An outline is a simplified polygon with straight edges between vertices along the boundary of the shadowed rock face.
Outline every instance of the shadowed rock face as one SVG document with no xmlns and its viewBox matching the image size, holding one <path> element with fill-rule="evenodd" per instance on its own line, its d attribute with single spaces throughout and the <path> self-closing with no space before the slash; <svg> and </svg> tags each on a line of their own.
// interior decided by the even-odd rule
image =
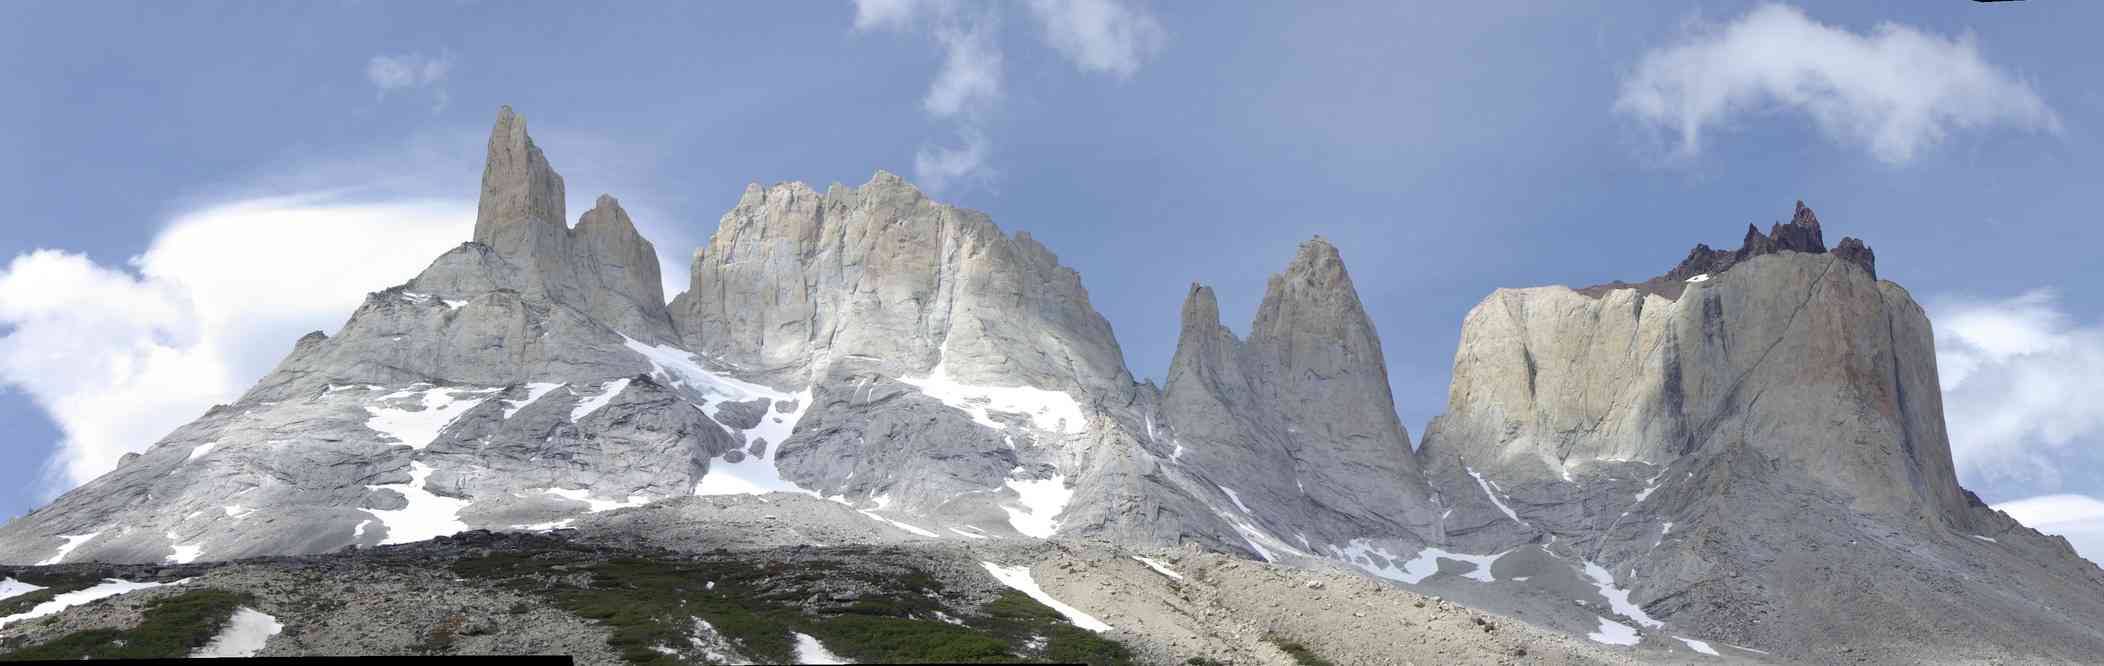
<svg viewBox="0 0 2104 666">
<path fill-rule="evenodd" d="M 1221 325 L 1212 289 L 1193 284 L 1182 309 L 1182 329 L 1162 397 L 1163 428 L 1175 442 L 1179 460 L 1222 488 L 1234 490 L 1233 504 L 1247 506 L 1257 523 L 1293 544 L 1302 536 L 1317 544 L 1342 544 L 1356 538 L 1389 538 L 1418 543 L 1419 532 L 1431 523 L 1432 506 L 1411 452 L 1408 434 L 1396 417 L 1378 337 L 1335 247 L 1319 237 L 1303 244 L 1285 272 L 1272 276 L 1246 342 Z"/>
</svg>

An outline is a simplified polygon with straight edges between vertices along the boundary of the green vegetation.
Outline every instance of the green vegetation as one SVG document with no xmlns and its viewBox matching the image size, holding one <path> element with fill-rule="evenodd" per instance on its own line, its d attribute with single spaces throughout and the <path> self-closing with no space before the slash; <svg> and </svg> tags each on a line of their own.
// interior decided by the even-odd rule
<svg viewBox="0 0 2104 666">
<path fill-rule="evenodd" d="M 183 657 L 206 644 L 223 629 L 237 608 L 253 602 L 247 594 L 208 588 L 193 590 L 151 602 L 146 608 L 141 623 L 130 630 L 98 629 L 77 632 L 1 656 L 0 660 L 55 660 Z"/>
<path fill-rule="evenodd" d="M 883 554 L 864 548 L 830 548 L 823 557 L 801 555 L 796 563 L 756 562 L 748 555 L 714 553 L 697 558 L 629 558 L 598 561 L 582 552 L 559 547 L 530 554 L 503 552 L 455 562 L 455 573 L 547 599 L 553 604 L 611 629 L 610 644 L 631 664 L 674 664 L 680 660 L 656 649 L 688 647 L 696 618 L 705 620 L 741 655 L 762 662 L 794 661 L 793 633 L 810 634 L 836 653 L 860 662 L 1024 663 L 1032 661 L 1086 662 L 1097 666 L 1124 666 L 1133 662 L 1124 646 L 1068 624 L 1058 613 L 1017 592 L 1007 592 L 975 614 L 950 619 L 941 600 L 942 582 L 913 566 L 889 564 Z"/>
<path fill-rule="evenodd" d="M 1264 640 L 1271 643 L 1290 656 L 1301 666 L 1334 666 L 1333 662 L 1322 657 L 1300 643 L 1284 639 L 1274 634 L 1265 636 Z"/>
</svg>

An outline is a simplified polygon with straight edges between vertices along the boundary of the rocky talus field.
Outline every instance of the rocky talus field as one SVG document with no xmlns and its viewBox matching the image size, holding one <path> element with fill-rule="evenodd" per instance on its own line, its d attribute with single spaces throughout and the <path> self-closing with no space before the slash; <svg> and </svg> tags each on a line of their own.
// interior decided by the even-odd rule
<svg viewBox="0 0 2104 666">
<path fill-rule="evenodd" d="M 371 293 L 338 330 L 310 332 L 257 384 L 41 508 L 0 526 L 0 659 L 311 655 L 567 654 L 590 664 L 876 663 L 1319 664 L 2096 663 L 2104 652 L 2104 570 L 1965 491 L 1954 475 L 1929 318 L 1903 286 L 1877 278 L 1878 256 L 1855 237 L 1827 246 L 1821 219 L 1801 201 L 1765 231 L 1749 224 L 1736 250 L 1697 245 L 1677 265 L 1642 281 L 1495 290 L 1462 319 L 1447 406 L 1417 438 L 1397 418 L 1381 341 L 1339 247 L 1317 236 L 1280 261 L 1247 328 L 1229 329 L 1209 285 L 1118 285 L 1182 291 L 1175 353 L 1161 385 L 1137 378 L 1079 275 L 1029 234 L 1004 232 L 988 214 L 940 203 L 888 171 L 858 185 L 752 184 L 693 255 L 689 288 L 666 298 L 654 247 L 611 194 L 570 222 L 563 177 L 508 107 L 490 131 L 477 217 L 462 242 L 403 283 Z"/>
</svg>

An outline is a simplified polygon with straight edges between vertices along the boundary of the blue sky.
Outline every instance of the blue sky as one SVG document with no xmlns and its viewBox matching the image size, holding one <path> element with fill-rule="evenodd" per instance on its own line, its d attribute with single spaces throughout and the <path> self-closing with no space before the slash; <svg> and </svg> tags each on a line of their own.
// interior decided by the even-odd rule
<svg viewBox="0 0 2104 666">
<path fill-rule="evenodd" d="M 568 182 L 573 215 L 601 191 L 617 194 L 660 249 L 671 294 L 686 281 L 686 261 L 749 182 L 861 183 L 881 167 L 1042 240 L 1081 273 L 1138 375 L 1160 378 L 1173 351 L 1181 295 L 1192 280 L 1215 285 L 1229 326 L 1245 332 L 1267 278 L 1315 233 L 1339 245 L 1385 343 L 1399 410 L 1415 436 L 1442 407 L 1461 317 L 1493 288 L 1643 279 L 1671 267 L 1695 242 L 1734 245 L 1746 225 L 1786 219 L 1798 198 L 1817 209 L 1832 241 L 1856 235 L 1876 248 L 1881 276 L 1905 284 L 1936 318 L 1951 427 L 1964 481 L 1993 503 L 2031 498 L 2027 520 L 2104 544 L 2104 367 L 2104 297 L 2094 248 L 2104 246 L 2104 61 L 2094 57 L 2099 3 L 1850 2 L 1797 7 L 1759 3 L 1397 3 L 1324 6 L 1041 0 L 1002 4 L 869 0 L 859 3 L 624 3 L 611 8 L 549 3 L 11 3 L 0 13 L 0 192 L 12 206 L 0 251 L 0 516 L 17 514 L 247 387 L 308 330 L 336 328 L 364 292 L 398 283 L 470 231 L 483 138 L 499 104 L 516 107 Z"/>
</svg>

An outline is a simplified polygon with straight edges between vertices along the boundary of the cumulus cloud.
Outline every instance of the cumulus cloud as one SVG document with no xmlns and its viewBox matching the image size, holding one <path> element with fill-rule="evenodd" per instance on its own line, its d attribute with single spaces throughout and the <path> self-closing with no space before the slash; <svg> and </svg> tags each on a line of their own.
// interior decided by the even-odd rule
<svg viewBox="0 0 2104 666">
<path fill-rule="evenodd" d="M 217 403 L 230 401 L 283 358 L 299 335 L 312 330 L 336 331 L 366 293 L 399 283 L 464 237 L 475 213 L 472 202 L 419 200 L 388 203 L 346 203 L 318 197 L 252 199 L 202 209 L 179 217 L 159 232 L 146 252 L 120 265 L 103 264 L 81 254 L 46 248 L 14 257 L 0 274 L 0 381 L 22 390 L 57 423 L 64 436 L 46 470 L 52 495 L 109 471 L 124 453 L 141 450 Z"/>
<path fill-rule="evenodd" d="M 1993 505 L 1995 509 L 2003 511 L 2026 526 L 2046 533 L 2064 536 L 2080 555 L 2093 562 L 2104 562 L 2104 501 L 2085 495 L 2058 494 L 2030 498 Z"/>
<path fill-rule="evenodd" d="M 1937 359 L 1954 459 L 1961 475 L 1977 481 L 2014 483 L 2036 488 L 2058 488 L 2061 468 L 2070 457 L 2087 461 L 2104 451 L 2104 387 L 2104 322 L 2082 324 L 2062 309 L 2054 291 L 2038 290 L 1997 301 L 1952 297 L 1932 300 L 1929 307 L 1937 330 Z"/>
<path fill-rule="evenodd" d="M 366 74 L 368 81 L 377 88 L 379 96 L 384 99 L 389 93 L 429 88 L 434 96 L 434 111 L 443 110 L 450 98 L 442 85 L 453 66 L 451 52 L 442 52 L 438 57 L 428 57 L 418 53 L 395 55 L 382 54 L 373 56 L 367 63 Z"/>
<path fill-rule="evenodd" d="M 1163 49 L 1168 35 L 1158 20 L 1143 10 L 1127 6 L 1114 0 L 1031 0 L 1029 8 L 1040 24 L 1046 41 L 1075 65 L 1085 71 L 1110 73 L 1122 79 L 1131 77 L 1144 62 Z"/>
<path fill-rule="evenodd" d="M 1623 81 L 1614 110 L 1677 136 L 1683 156 L 1699 152 L 1704 132 L 1768 110 L 1802 113 L 1828 138 L 1865 147 L 1878 161 L 1903 165 L 1954 131 L 2003 126 L 2017 129 L 2059 131 L 2059 118 L 2029 83 L 1986 61 L 1971 35 L 1946 37 L 1897 23 L 1881 23 L 1865 34 L 1813 21 L 1797 8 L 1773 4 L 1760 7 L 1727 24 L 1697 29 L 1677 43 L 1647 52 Z"/>
</svg>

